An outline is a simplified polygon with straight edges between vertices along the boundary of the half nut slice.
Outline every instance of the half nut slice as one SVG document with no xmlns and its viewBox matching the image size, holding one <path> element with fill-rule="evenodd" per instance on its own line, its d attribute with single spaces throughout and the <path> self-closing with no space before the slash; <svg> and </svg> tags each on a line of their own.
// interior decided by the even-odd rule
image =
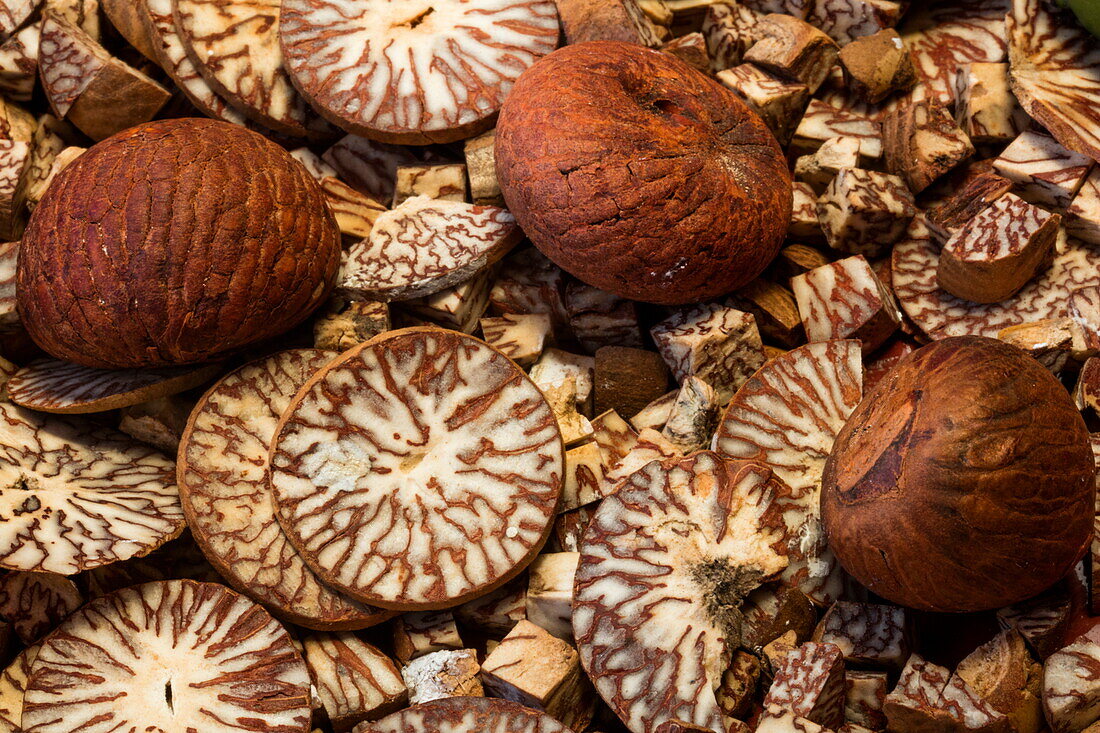
<svg viewBox="0 0 1100 733">
<path fill-rule="evenodd" d="M 449 607 L 484 594 L 515 576 L 528 564 L 548 537 L 561 491 L 564 453 L 557 421 L 541 392 L 512 361 L 485 343 L 459 333 L 431 328 L 415 328 L 389 332 L 349 351 L 323 369 L 301 390 L 281 419 L 271 450 L 271 481 L 280 523 L 303 557 L 327 583 L 366 603 L 400 611 Z"/>
<path fill-rule="evenodd" d="M 449 733 L 569 733 L 569 729 L 546 714 L 505 700 L 481 697 L 451 697 L 437 700 L 402 710 L 378 721 L 363 723 L 354 729 L 351 733 L 436 733 L 442 731 Z"/>
</svg>

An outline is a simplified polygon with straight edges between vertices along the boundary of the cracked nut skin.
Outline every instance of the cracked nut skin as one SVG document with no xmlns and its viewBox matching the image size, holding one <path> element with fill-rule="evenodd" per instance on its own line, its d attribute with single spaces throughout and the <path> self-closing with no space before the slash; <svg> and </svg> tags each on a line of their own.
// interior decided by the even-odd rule
<svg viewBox="0 0 1100 733">
<path fill-rule="evenodd" d="M 910 354 L 865 397 L 838 436 L 822 477 L 822 512 L 829 543 L 845 569 L 875 593 L 891 601 L 918 609 L 945 612 L 981 611 L 1010 605 L 1039 593 L 1062 577 L 1089 546 L 1094 505 L 1094 468 L 1086 425 L 1065 389 L 1051 373 L 1020 350 L 991 338 L 964 336 L 937 341 Z"/>
<path fill-rule="evenodd" d="M 503 105 L 496 131 L 496 170 L 506 203 L 532 242 L 556 264 L 588 283 L 626 298 L 663 304 L 677 304 L 703 300 L 731 291 L 754 279 L 775 256 L 786 232 L 792 205 L 791 181 L 781 149 L 763 122 L 732 92 L 670 55 L 623 42 L 598 41 L 571 45 L 553 52 L 524 73 Z"/>
<path fill-rule="evenodd" d="M 24 325 L 38 346 L 57 358 L 99 368 L 143 368 L 203 362 L 281 334 L 304 320 L 327 296 L 336 278 L 340 255 L 339 232 L 320 189 L 305 169 L 275 144 L 241 127 L 211 120 L 187 118 L 155 122 L 135 127 L 95 145 L 59 175 L 36 209 L 23 240 L 18 269 L 18 305 Z"/>
</svg>

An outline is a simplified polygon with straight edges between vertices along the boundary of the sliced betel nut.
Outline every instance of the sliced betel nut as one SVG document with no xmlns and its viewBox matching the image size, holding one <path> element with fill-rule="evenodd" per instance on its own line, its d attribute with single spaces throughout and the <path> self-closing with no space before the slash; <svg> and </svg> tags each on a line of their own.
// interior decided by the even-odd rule
<svg viewBox="0 0 1100 733">
<path fill-rule="evenodd" d="M 843 590 L 841 569 L 826 543 L 819 508 L 822 472 L 836 436 L 863 396 L 863 373 L 859 340 L 833 340 L 806 344 L 768 361 L 736 393 L 722 415 L 712 443 L 716 452 L 729 458 L 755 461 L 768 465 L 790 489 L 790 494 L 776 498 L 786 529 L 789 564 L 781 579 L 824 606 L 834 602 Z"/>
<path fill-rule="evenodd" d="M 484 594 L 518 574 L 533 558 L 550 534 L 564 474 L 564 451 L 556 418 L 541 392 L 512 361 L 477 338 L 436 328 L 411 328 L 387 333 L 348 351 L 319 371 L 304 387 L 281 418 L 271 450 L 271 482 L 279 520 L 296 549 L 325 582 L 366 603 L 400 611 L 449 607 Z"/>
<path fill-rule="evenodd" d="M 24 700 L 22 723 L 27 732 L 54 733 L 125 731 L 159 731 L 167 733 L 198 731 L 263 731 L 267 733 L 307 733 L 310 729 L 310 680 L 307 667 L 288 632 L 261 607 L 218 584 L 176 579 L 133 586 L 94 600 L 68 618 L 43 643 L 31 667 Z"/>
<path fill-rule="evenodd" d="M 554 0 L 353 0 L 283 0 L 279 32 L 287 70 L 298 89 L 324 117 L 349 132 L 390 143 L 417 144 L 462 140 L 490 127 L 503 100 L 520 74 L 556 47 L 558 39 L 558 16 Z"/>
<path fill-rule="evenodd" d="M 704 450 L 687 457 L 651 462 L 624 480 L 616 493 L 602 500 L 583 538 L 574 586 L 572 622 L 581 662 L 601 696 L 633 733 L 654 733 L 663 722 L 678 719 L 721 733 L 727 732 L 715 693 L 741 640 L 741 600 L 761 583 L 786 567 L 786 537 L 777 497 L 789 491 L 767 466 L 724 458 Z"/>
<path fill-rule="evenodd" d="M 11 402 L 39 411 L 70 414 L 101 412 L 134 405 L 154 399 L 180 393 L 204 383 L 218 372 L 220 365 L 185 366 L 143 370 L 139 369 L 117 370 L 98 369 L 55 359 L 40 359 L 19 370 L 6 384 Z"/>
<path fill-rule="evenodd" d="M 546 714 L 506 700 L 482 697 L 451 697 L 420 704 L 392 714 L 378 721 L 361 723 L 351 733 L 437 733 L 443 731 L 450 733 L 569 733 L 569 729 Z"/>
<path fill-rule="evenodd" d="M 183 532 L 184 518 L 175 481 L 175 462 L 123 433 L 78 418 L 39 414 L 11 404 L 0 403 L 0 568 L 70 574 L 148 554 Z"/>
<path fill-rule="evenodd" d="M 209 560 L 236 589 L 254 599 L 280 618 L 312 629 L 362 629 L 387 619 L 391 614 L 363 605 L 325 586 L 290 544 L 276 518 L 268 477 L 268 449 L 280 416 L 300 389 L 317 370 L 338 354 L 328 351 L 304 349 L 283 351 L 245 365 L 217 381 L 196 404 L 182 436 L 178 456 L 177 475 L 182 505 L 193 535 Z"/>
</svg>

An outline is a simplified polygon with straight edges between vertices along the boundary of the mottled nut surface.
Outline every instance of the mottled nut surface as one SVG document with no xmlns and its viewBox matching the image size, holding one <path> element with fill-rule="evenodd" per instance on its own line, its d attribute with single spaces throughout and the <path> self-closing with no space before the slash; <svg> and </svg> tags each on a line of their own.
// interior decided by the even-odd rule
<svg viewBox="0 0 1100 733">
<path fill-rule="evenodd" d="M 1094 501 L 1093 464 L 1086 426 L 1065 389 L 1047 370 L 1018 349 L 984 337 L 957 337 L 935 342 L 909 355 L 867 395 L 838 436 L 823 475 L 822 513 L 830 545 L 845 569 L 876 594 L 905 606 L 936 611 L 973 611 L 1002 607 L 1034 595 L 1061 578 L 1089 544 Z"/>
<path fill-rule="evenodd" d="M 327 295 L 339 266 L 339 234 L 319 188 L 305 169 L 276 145 L 240 127 L 203 119 L 174 119 L 138 126 L 97 144 L 59 174 L 36 209 L 22 242 L 18 273 L 18 300 L 23 323 L 36 342 L 53 356 L 89 366 L 108 368 L 150 367 L 201 362 L 283 333 L 304 319 Z"/>
<path fill-rule="evenodd" d="M 773 258 L 784 235 L 791 212 L 791 181 L 779 147 L 762 121 L 729 90 L 667 54 L 619 42 L 589 42 L 566 47 L 546 57 L 523 75 L 504 104 L 496 132 L 496 170 L 507 205 L 536 246 L 557 264 L 592 285 L 631 299 L 668 304 L 692 302 L 729 292 L 753 279 Z"/>
</svg>

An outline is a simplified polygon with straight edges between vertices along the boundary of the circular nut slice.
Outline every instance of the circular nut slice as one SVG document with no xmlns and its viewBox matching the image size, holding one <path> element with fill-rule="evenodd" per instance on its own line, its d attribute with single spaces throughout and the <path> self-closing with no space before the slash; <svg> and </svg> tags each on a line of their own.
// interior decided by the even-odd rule
<svg viewBox="0 0 1100 733">
<path fill-rule="evenodd" d="M 175 481 L 175 462 L 124 434 L 81 419 L 40 414 L 13 405 L 0 403 L 0 568 L 69 574 L 147 554 L 183 532 L 184 518 Z"/>
<path fill-rule="evenodd" d="M 515 79 L 534 62 L 554 49 L 558 39 L 558 15 L 553 0 L 283 0 L 280 33 L 287 70 L 299 90 L 321 114 L 346 131 L 386 142 L 413 144 L 456 141 L 488 128 Z"/>
<path fill-rule="evenodd" d="M 286 630 L 257 605 L 218 584 L 179 580 L 143 584 L 98 598 L 75 613 L 44 640 L 31 669 L 24 700 L 23 726 L 38 733 L 70 733 L 74 731 L 159 731 L 167 733 L 198 731 L 262 731 L 266 733 L 307 733 L 311 719 L 308 669 Z"/>
<path fill-rule="evenodd" d="M 996 337 L 998 332 L 1007 327 L 1031 321 L 1071 316 L 1069 302 L 1074 291 L 1081 288 L 1100 285 L 1100 252 L 1072 239 L 1062 251 L 1056 252 L 1052 265 L 1043 273 L 1034 278 L 1013 296 L 999 303 L 979 304 L 957 298 L 939 288 L 936 276 L 939 259 L 939 249 L 926 226 L 915 219 L 904 239 L 894 246 L 892 253 L 892 278 L 893 290 L 904 313 L 931 339 L 968 335 Z"/>
<path fill-rule="evenodd" d="M 764 581 L 786 567 L 786 539 L 777 498 L 790 490 L 764 465 L 726 459 L 705 450 L 688 457 L 650 463 L 627 478 L 616 493 L 602 500 L 583 538 L 575 581 L 572 620 L 581 661 L 603 699 L 633 733 L 653 733 L 664 721 L 678 719 L 724 733 L 723 717 L 714 694 L 740 640 L 742 598 Z"/>
<path fill-rule="evenodd" d="M 112 370 L 93 368 L 56 359 L 43 359 L 32 363 L 17 372 L 6 384 L 11 402 L 39 411 L 70 414 L 99 412 L 121 408 L 185 391 L 204 383 L 218 372 L 220 365 L 170 367 L 163 369 L 138 369 Z"/>
<path fill-rule="evenodd" d="M 377 721 L 361 723 L 351 733 L 437 733 L 442 730 L 451 733 L 569 733 L 569 729 L 546 714 L 505 700 L 481 697 L 456 697 L 437 700 L 405 709 Z"/>
<path fill-rule="evenodd" d="M 362 605 L 326 587 L 307 566 L 286 537 L 275 516 L 275 508 L 270 491 L 267 466 L 268 449 L 280 416 L 297 392 L 319 368 L 337 356 L 333 351 L 303 350 L 284 351 L 246 365 L 223 377 L 197 403 L 181 439 L 177 470 L 182 505 L 193 535 L 209 559 L 233 586 L 260 603 L 282 619 L 315 629 L 361 629 L 388 618 L 390 614 Z"/>
<path fill-rule="evenodd" d="M 833 602 L 843 590 L 841 571 L 833 554 L 828 548 L 821 523 L 819 505 L 822 473 L 837 434 L 862 398 L 862 369 L 860 341 L 834 340 L 807 344 L 768 361 L 738 390 L 724 412 L 713 440 L 715 452 L 730 458 L 755 461 L 768 465 L 792 491 L 778 502 L 787 531 L 789 564 L 781 578 L 824 606 Z"/>
<path fill-rule="evenodd" d="M 509 358 L 475 338 L 442 329 L 416 328 L 390 332 L 351 350 L 322 369 L 304 386 L 280 420 L 271 452 L 271 480 L 280 523 L 303 557 L 326 582 L 367 603 L 399 611 L 449 607 L 486 593 L 518 574 L 533 558 L 551 530 L 563 476 L 563 444 L 554 414 L 540 391 Z"/>
<path fill-rule="evenodd" d="M 40 648 L 40 644 L 35 644 L 22 650 L 0 674 L 0 731 L 7 733 L 21 733 L 23 707 L 26 684 L 30 675 L 32 665 Z"/>
</svg>

